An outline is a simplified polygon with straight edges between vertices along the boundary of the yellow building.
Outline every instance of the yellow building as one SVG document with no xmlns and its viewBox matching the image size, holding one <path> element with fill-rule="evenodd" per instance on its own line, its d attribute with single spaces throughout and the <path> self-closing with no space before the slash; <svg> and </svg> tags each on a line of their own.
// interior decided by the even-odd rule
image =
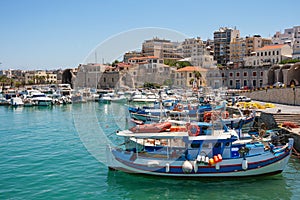
<svg viewBox="0 0 300 200">
<path fill-rule="evenodd" d="M 189 66 L 176 70 L 175 75 L 174 81 L 174 85 L 175 87 L 188 88 L 196 88 L 200 86 L 206 86 L 206 77 L 207 69 L 202 68 L 197 66 Z"/>
</svg>

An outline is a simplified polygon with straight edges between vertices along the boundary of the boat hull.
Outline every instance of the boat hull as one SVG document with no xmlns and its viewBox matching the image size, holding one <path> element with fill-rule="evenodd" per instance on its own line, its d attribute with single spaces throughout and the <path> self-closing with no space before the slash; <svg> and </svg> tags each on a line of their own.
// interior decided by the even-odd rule
<svg viewBox="0 0 300 200">
<path fill-rule="evenodd" d="M 269 151 L 265 153 L 245 158 L 225 159 L 218 163 L 213 165 L 209 165 L 197 162 L 196 160 L 191 160 L 189 161 L 184 159 L 158 156 L 159 157 L 145 157 L 142 153 L 138 154 L 133 152 L 126 152 L 107 146 L 107 159 L 109 168 L 122 171 L 129 173 L 134 173 L 157 176 L 179 177 L 194 178 L 202 178 L 239 177 L 247 177 L 269 175 L 280 173 L 282 172 L 287 164 L 291 154 L 291 149 L 294 142 L 290 140 L 289 144 L 279 152 L 273 152 Z M 184 167 L 185 164 L 191 167 Z"/>
</svg>

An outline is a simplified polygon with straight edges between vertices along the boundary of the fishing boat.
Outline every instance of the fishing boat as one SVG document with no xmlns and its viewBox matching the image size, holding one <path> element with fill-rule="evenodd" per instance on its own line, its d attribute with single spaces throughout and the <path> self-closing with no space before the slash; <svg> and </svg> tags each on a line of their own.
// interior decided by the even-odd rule
<svg viewBox="0 0 300 200">
<path fill-rule="evenodd" d="M 130 130 L 117 131 L 117 136 L 125 138 L 123 146 L 116 146 L 108 145 L 106 151 L 108 167 L 114 170 L 118 170 L 130 173 L 135 173 L 147 175 L 175 177 L 194 178 L 248 177 L 281 173 L 287 164 L 290 157 L 294 139 L 290 138 L 284 140 L 280 140 L 275 136 L 268 138 L 261 138 L 258 140 L 241 140 L 235 130 L 227 128 L 224 124 L 210 124 L 210 128 L 204 129 L 197 124 L 187 123 L 186 128 L 180 127 L 175 128 L 171 127 L 161 132 L 144 132 Z"/>
</svg>

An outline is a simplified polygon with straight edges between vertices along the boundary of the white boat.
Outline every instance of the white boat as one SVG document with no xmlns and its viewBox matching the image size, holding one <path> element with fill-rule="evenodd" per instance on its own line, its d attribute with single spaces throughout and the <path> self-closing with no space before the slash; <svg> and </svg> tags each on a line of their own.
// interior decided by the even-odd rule
<svg viewBox="0 0 300 200">
<path fill-rule="evenodd" d="M 102 103 L 112 103 L 110 102 L 119 103 L 123 103 L 127 102 L 127 99 L 123 93 L 116 93 L 118 94 L 112 93 L 108 93 L 106 94 L 100 94 L 99 97 L 99 102 Z"/>
<path fill-rule="evenodd" d="M 204 129 L 196 124 L 188 124 L 185 129 L 182 127 L 171 127 L 167 129 L 165 126 L 152 124 L 156 129 L 147 125 L 147 127 L 140 125 L 133 129 L 117 132 L 117 135 L 124 138 L 125 142 L 123 148 L 108 145 L 106 150 L 108 166 L 110 169 L 133 173 L 160 176 L 194 178 L 209 177 L 213 178 L 230 177 L 244 177 L 266 175 L 281 173 L 287 164 L 290 157 L 293 144 L 293 139 L 289 137 L 288 141 L 281 141 L 274 136 L 272 140 L 261 139 L 260 141 L 244 140 L 240 140 L 237 133 L 233 130 L 225 128 L 225 129 L 212 125 L 211 129 Z M 158 127 L 164 127 L 161 132 L 157 130 Z M 144 130 L 140 132 L 137 130 Z"/>
<path fill-rule="evenodd" d="M 23 100 L 19 97 L 12 97 L 10 100 L 10 105 L 17 107 L 18 106 L 23 106 L 24 105 Z"/>
<path fill-rule="evenodd" d="M 31 97 L 31 101 L 32 101 L 34 105 L 39 106 L 48 106 L 52 105 L 52 98 L 47 97 L 46 94 L 39 92 L 34 92 L 36 93 L 32 93 Z"/>
<path fill-rule="evenodd" d="M 135 93 L 130 99 L 130 101 L 135 102 L 155 102 L 159 100 L 159 96 L 157 94 L 150 92 L 144 93 L 146 92 L 137 92 L 139 93 Z"/>
</svg>

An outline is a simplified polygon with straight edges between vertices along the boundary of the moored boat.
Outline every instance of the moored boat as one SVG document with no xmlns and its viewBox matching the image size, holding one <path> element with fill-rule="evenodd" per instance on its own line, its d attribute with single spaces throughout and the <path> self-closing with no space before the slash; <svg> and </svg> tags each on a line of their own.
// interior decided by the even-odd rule
<svg viewBox="0 0 300 200">
<path fill-rule="evenodd" d="M 293 144 L 293 138 L 281 141 L 275 140 L 264 140 L 256 141 L 240 140 L 237 132 L 231 129 L 224 128 L 213 125 L 210 130 L 202 131 L 200 127 L 196 124 L 188 124 L 187 129 L 179 128 L 176 129 L 171 127 L 162 132 L 144 132 L 140 133 L 129 130 L 119 131 L 117 135 L 123 137 L 125 141 L 123 148 L 107 145 L 107 156 L 108 166 L 110 169 L 119 170 L 131 173 L 135 173 L 160 176 L 196 178 L 207 177 L 213 177 L 217 178 L 224 177 L 243 177 L 265 175 L 275 174 L 283 171 L 288 162 Z M 149 140 L 152 141 L 150 146 Z"/>
</svg>

